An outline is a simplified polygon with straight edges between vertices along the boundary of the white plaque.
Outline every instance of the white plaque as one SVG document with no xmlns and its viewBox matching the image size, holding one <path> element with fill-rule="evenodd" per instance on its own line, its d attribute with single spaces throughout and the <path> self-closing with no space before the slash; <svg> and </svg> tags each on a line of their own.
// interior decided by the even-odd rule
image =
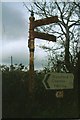
<svg viewBox="0 0 80 120">
<path fill-rule="evenodd" d="M 74 75 L 71 73 L 48 73 L 44 79 L 43 82 L 44 86 L 45 84 L 46 89 L 73 89 L 73 85 L 74 87 L 73 83 L 74 79 Z"/>
</svg>

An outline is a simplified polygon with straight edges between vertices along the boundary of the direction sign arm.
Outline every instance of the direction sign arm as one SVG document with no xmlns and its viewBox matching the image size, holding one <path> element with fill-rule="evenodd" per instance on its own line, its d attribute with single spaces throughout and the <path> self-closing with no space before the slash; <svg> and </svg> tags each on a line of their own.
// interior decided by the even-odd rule
<svg viewBox="0 0 80 120">
<path fill-rule="evenodd" d="M 33 34 L 34 38 L 39 38 L 44 40 L 53 41 L 51 42 L 56 42 L 56 36 L 50 34 L 38 32 L 34 31 Z"/>
<path fill-rule="evenodd" d="M 38 20 L 37 20 L 33 22 L 34 28 L 39 27 L 37 26 L 47 25 L 53 23 L 55 23 L 59 21 L 58 18 L 58 16 L 54 16 L 46 18 Z"/>
</svg>

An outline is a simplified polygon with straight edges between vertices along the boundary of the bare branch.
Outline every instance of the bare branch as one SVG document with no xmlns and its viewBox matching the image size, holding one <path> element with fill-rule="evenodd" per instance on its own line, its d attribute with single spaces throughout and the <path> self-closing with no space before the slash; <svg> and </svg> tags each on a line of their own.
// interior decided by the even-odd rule
<svg viewBox="0 0 80 120">
<path fill-rule="evenodd" d="M 63 23 L 64 26 L 65 24 L 63 17 L 63 14 L 60 7 L 59 6 L 57 2 L 55 2 L 57 6 L 59 11 L 60 11 L 61 16 L 60 16 Z"/>
<path fill-rule="evenodd" d="M 67 20 L 67 26 L 69 22 L 69 20 L 70 18 L 73 13 L 74 6 L 72 6 L 72 7 L 68 13 Z"/>
<path fill-rule="evenodd" d="M 75 25 L 80 25 L 80 20 L 79 20 L 77 21 L 76 21 L 70 25 L 69 24 L 69 28 L 70 28 Z"/>
<path fill-rule="evenodd" d="M 77 7 L 79 7 L 80 10 L 80 2 L 76 3 L 77 2 L 73 2 Z"/>
<path fill-rule="evenodd" d="M 66 34 L 63 29 L 63 28 L 59 22 L 58 24 L 60 27 L 64 35 L 66 35 Z"/>
<path fill-rule="evenodd" d="M 38 4 L 38 1 L 37 3 L 35 2 L 34 1 L 34 5 L 42 11 L 43 11 L 42 7 Z"/>
<path fill-rule="evenodd" d="M 31 9 L 27 7 L 28 6 L 24 3 L 26 2 L 23 2 L 23 7 L 24 5 L 26 9 L 30 12 L 31 12 Z"/>
</svg>

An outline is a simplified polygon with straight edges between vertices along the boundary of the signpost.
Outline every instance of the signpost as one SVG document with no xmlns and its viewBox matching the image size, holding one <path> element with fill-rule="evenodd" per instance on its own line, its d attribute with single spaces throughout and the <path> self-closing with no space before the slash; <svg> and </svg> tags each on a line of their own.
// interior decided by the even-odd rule
<svg viewBox="0 0 80 120">
<path fill-rule="evenodd" d="M 47 25 L 53 23 L 55 23 L 59 21 L 58 18 L 58 16 L 54 16 L 42 19 L 38 20 L 35 20 L 34 15 L 32 10 L 31 17 L 29 18 L 30 22 L 29 36 L 28 45 L 30 53 L 30 57 L 29 70 L 29 93 L 32 95 L 34 91 L 35 86 L 34 73 L 34 46 L 35 48 L 34 43 L 34 39 L 37 38 L 44 39 L 50 41 L 56 42 L 56 37 L 55 36 L 50 34 L 42 33 L 35 31 L 34 32 L 34 28 L 39 27 L 37 26 Z"/>
<path fill-rule="evenodd" d="M 71 73 L 48 73 L 45 77 L 43 81 L 43 83 L 46 89 L 50 89 L 51 90 L 52 89 L 57 90 L 61 89 L 59 90 L 64 89 L 73 89 L 74 85 L 73 87 L 74 75 Z"/>
</svg>

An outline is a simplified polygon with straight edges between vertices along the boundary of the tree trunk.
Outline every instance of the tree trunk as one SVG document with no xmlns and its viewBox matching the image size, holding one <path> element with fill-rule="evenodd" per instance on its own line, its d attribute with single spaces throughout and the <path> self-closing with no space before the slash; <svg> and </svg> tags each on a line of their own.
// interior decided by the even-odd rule
<svg viewBox="0 0 80 120">
<path fill-rule="evenodd" d="M 67 25 L 66 29 L 66 33 L 65 37 L 66 37 L 65 50 L 65 64 L 68 71 L 71 72 L 71 66 L 70 62 L 69 49 L 70 43 L 69 30 Z"/>
</svg>

